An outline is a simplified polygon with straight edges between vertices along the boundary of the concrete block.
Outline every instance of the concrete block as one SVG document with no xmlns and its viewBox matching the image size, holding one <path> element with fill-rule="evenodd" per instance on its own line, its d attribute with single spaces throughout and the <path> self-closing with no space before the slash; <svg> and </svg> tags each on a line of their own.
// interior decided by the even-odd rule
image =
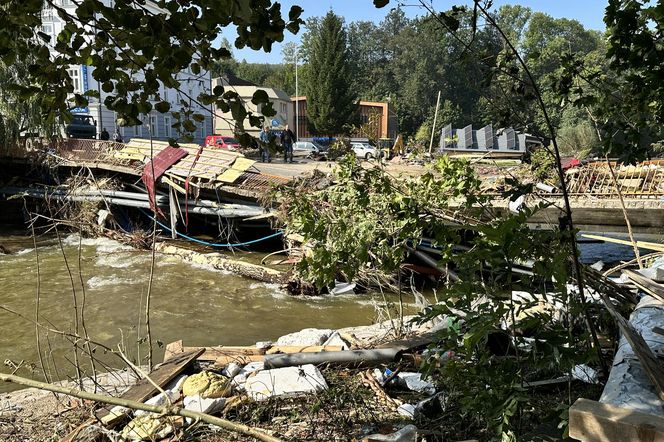
<svg viewBox="0 0 664 442">
<path fill-rule="evenodd" d="M 417 438 L 417 428 L 413 425 L 407 425 L 398 431 L 391 434 L 384 435 L 382 434 L 375 434 L 367 436 L 362 442 L 416 442 Z"/>
<path fill-rule="evenodd" d="M 199 395 L 192 396 L 188 396 L 184 398 L 184 409 L 209 414 L 214 414 L 222 411 L 226 402 L 226 398 L 204 398 Z"/>
<path fill-rule="evenodd" d="M 297 367 L 290 367 L 267 370 L 260 371 L 255 375 L 248 378 L 244 386 L 247 394 L 255 400 L 263 400 L 270 397 L 286 395 L 298 395 L 312 393 L 328 388 L 326 381 L 318 369 L 312 363 Z"/>
<path fill-rule="evenodd" d="M 334 332 L 334 330 L 328 329 L 321 329 L 309 328 L 280 337 L 277 341 L 277 345 L 284 346 L 315 346 L 322 345 Z"/>
</svg>

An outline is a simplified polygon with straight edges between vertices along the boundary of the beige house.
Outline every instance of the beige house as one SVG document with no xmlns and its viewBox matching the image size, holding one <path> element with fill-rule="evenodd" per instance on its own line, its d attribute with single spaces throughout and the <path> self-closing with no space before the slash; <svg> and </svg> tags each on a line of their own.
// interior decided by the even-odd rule
<svg viewBox="0 0 664 442">
<path fill-rule="evenodd" d="M 231 90 L 237 92 L 243 101 L 246 109 L 254 113 L 261 111 L 251 101 L 254 93 L 258 90 L 263 90 L 267 93 L 269 98 L 276 113 L 273 117 L 266 118 L 265 125 L 275 130 L 281 130 L 288 124 L 290 113 L 292 109 L 291 99 L 289 95 L 279 89 L 266 87 L 262 87 L 250 82 L 231 75 L 226 76 L 213 79 L 213 88 L 218 85 L 223 86 L 226 91 Z M 214 134 L 228 136 L 235 136 L 237 131 L 236 123 L 233 119 L 231 112 L 223 112 L 215 107 L 214 118 Z M 261 128 L 251 127 L 248 117 L 244 122 L 244 131 L 253 136 L 258 136 Z"/>
</svg>

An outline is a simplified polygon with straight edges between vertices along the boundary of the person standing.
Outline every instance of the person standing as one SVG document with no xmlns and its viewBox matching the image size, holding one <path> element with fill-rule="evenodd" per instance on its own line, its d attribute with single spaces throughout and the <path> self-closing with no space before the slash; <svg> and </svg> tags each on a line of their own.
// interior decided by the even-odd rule
<svg viewBox="0 0 664 442">
<path fill-rule="evenodd" d="M 110 139 L 110 135 L 106 128 L 103 128 L 102 132 L 100 134 L 100 140 L 104 141 L 108 141 Z"/>
<path fill-rule="evenodd" d="M 260 143 L 261 157 L 261 162 L 271 162 L 271 158 L 270 154 L 269 145 L 270 138 L 269 133 L 267 127 L 263 127 L 259 136 Z"/>
<path fill-rule="evenodd" d="M 294 133 L 290 130 L 288 125 L 286 125 L 284 130 L 281 135 L 281 143 L 284 149 L 284 163 L 288 162 L 293 164 L 293 144 L 296 140 Z"/>
</svg>

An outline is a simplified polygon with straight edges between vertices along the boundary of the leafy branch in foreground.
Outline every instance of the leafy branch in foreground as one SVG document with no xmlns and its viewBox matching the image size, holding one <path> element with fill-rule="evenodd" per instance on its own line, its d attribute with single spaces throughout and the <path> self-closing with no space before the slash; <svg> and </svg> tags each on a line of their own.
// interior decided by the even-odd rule
<svg viewBox="0 0 664 442">
<path fill-rule="evenodd" d="M 595 355 L 588 344 L 590 340 L 583 323 L 584 306 L 568 285 L 571 276 L 569 232 L 530 230 L 527 220 L 544 206 L 525 207 L 518 213 L 495 217 L 469 162 L 440 157 L 419 177 L 394 177 L 378 167 L 362 167 L 351 155 L 342 160 L 329 187 L 322 179 L 319 186 L 312 180 L 281 189 L 277 195 L 282 201 L 280 213 L 288 231 L 304 237 L 305 253 L 297 268 L 300 276 L 322 287 L 333 283 L 334 279 L 361 280 L 368 273 L 396 274 L 402 271 L 401 265 L 423 237 L 431 238 L 440 251 L 438 266 L 454 271 L 459 280 L 438 288 L 438 303 L 427 308 L 419 320 L 424 322 L 436 317 L 448 318 L 448 326 L 441 331 L 437 346 L 440 351 L 452 350 L 459 357 L 442 367 L 432 364 L 429 368 L 436 382 L 444 384 L 451 401 L 461 412 L 462 419 L 478 432 L 512 439 L 558 405 L 545 409 L 534 406 L 541 399 L 524 393 L 526 382 L 567 373 L 574 365 L 595 360 Z M 518 182 L 504 196 L 515 198 L 520 196 Z M 532 266 L 532 274 L 514 273 L 514 267 Z"/>
<path fill-rule="evenodd" d="M 229 50 L 214 44 L 225 28 L 232 26 L 238 31 L 234 46 L 270 51 L 274 42 L 283 41 L 285 31 L 296 33 L 300 27 L 302 8 L 291 6 L 287 21 L 282 16 L 280 3 L 260 0 L 192 0 L 184 2 L 166 1 L 149 2 L 132 0 L 116 0 L 111 7 L 98 0 L 72 0 L 76 10 L 65 9 L 58 0 L 33 1 L 11 0 L 0 5 L 0 63 L 9 66 L 21 60 L 32 60 L 27 75 L 19 81 L 2 86 L 15 92 L 21 100 L 36 99 L 47 124 L 54 124 L 59 118 L 70 119 L 69 108 L 73 106 L 86 106 L 89 97 L 99 97 L 98 91 L 91 90 L 75 93 L 74 82 L 68 70 L 70 66 L 86 65 L 94 69 L 92 74 L 107 95 L 104 104 L 117 113 L 121 125 L 140 125 L 140 114 L 149 113 L 153 108 L 162 113 L 171 111 L 169 102 L 160 98 L 160 87 L 178 90 L 183 106 L 193 101 L 203 105 L 215 104 L 223 112 L 231 112 L 236 120 L 243 121 L 248 114 L 238 94 L 219 86 L 208 93 L 192 98 L 182 83 L 181 72 L 186 71 L 195 77 L 211 70 L 217 60 L 230 57 Z M 41 30 L 42 14 L 57 15 L 63 28 L 54 39 Z M 179 128 L 189 132 L 202 115 L 173 112 L 176 118 L 185 117 Z M 265 95 L 256 95 L 254 101 L 265 104 L 263 115 L 270 115 L 270 106 Z M 249 118 L 252 123 L 261 124 L 254 118 Z"/>
<path fill-rule="evenodd" d="M 282 219 L 289 231 L 303 236 L 305 242 L 311 246 L 298 266 L 301 276 L 321 287 L 331 285 L 338 276 L 351 281 L 364 269 L 390 274 L 399 268 L 413 240 L 421 238 L 427 233 L 432 233 L 437 243 L 445 248 L 458 241 L 457 229 L 443 227 L 447 213 L 466 212 L 469 217 L 479 211 L 472 206 L 481 199 L 478 194 L 479 183 L 468 164 L 441 158 L 423 176 L 400 180 L 392 177 L 379 168 L 366 168 L 359 164 L 354 155 L 345 156 L 336 171 L 336 183 L 320 191 L 305 184 L 281 188 L 276 196 L 282 203 Z M 453 199 L 458 208 L 449 208 Z"/>
</svg>

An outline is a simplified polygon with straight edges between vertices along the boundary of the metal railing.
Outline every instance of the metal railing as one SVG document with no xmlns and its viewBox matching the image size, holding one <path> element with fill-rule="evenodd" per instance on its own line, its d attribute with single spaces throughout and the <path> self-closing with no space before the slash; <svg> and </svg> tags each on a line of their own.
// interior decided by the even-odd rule
<svg viewBox="0 0 664 442">
<path fill-rule="evenodd" d="M 661 198 L 664 194 L 664 161 L 651 161 L 632 165 L 621 165 L 612 163 L 618 186 L 623 196 L 634 198 Z M 569 193 L 576 196 L 617 197 L 617 190 L 610 170 L 607 164 L 603 162 L 596 162 L 568 171 L 567 176 Z"/>
</svg>

